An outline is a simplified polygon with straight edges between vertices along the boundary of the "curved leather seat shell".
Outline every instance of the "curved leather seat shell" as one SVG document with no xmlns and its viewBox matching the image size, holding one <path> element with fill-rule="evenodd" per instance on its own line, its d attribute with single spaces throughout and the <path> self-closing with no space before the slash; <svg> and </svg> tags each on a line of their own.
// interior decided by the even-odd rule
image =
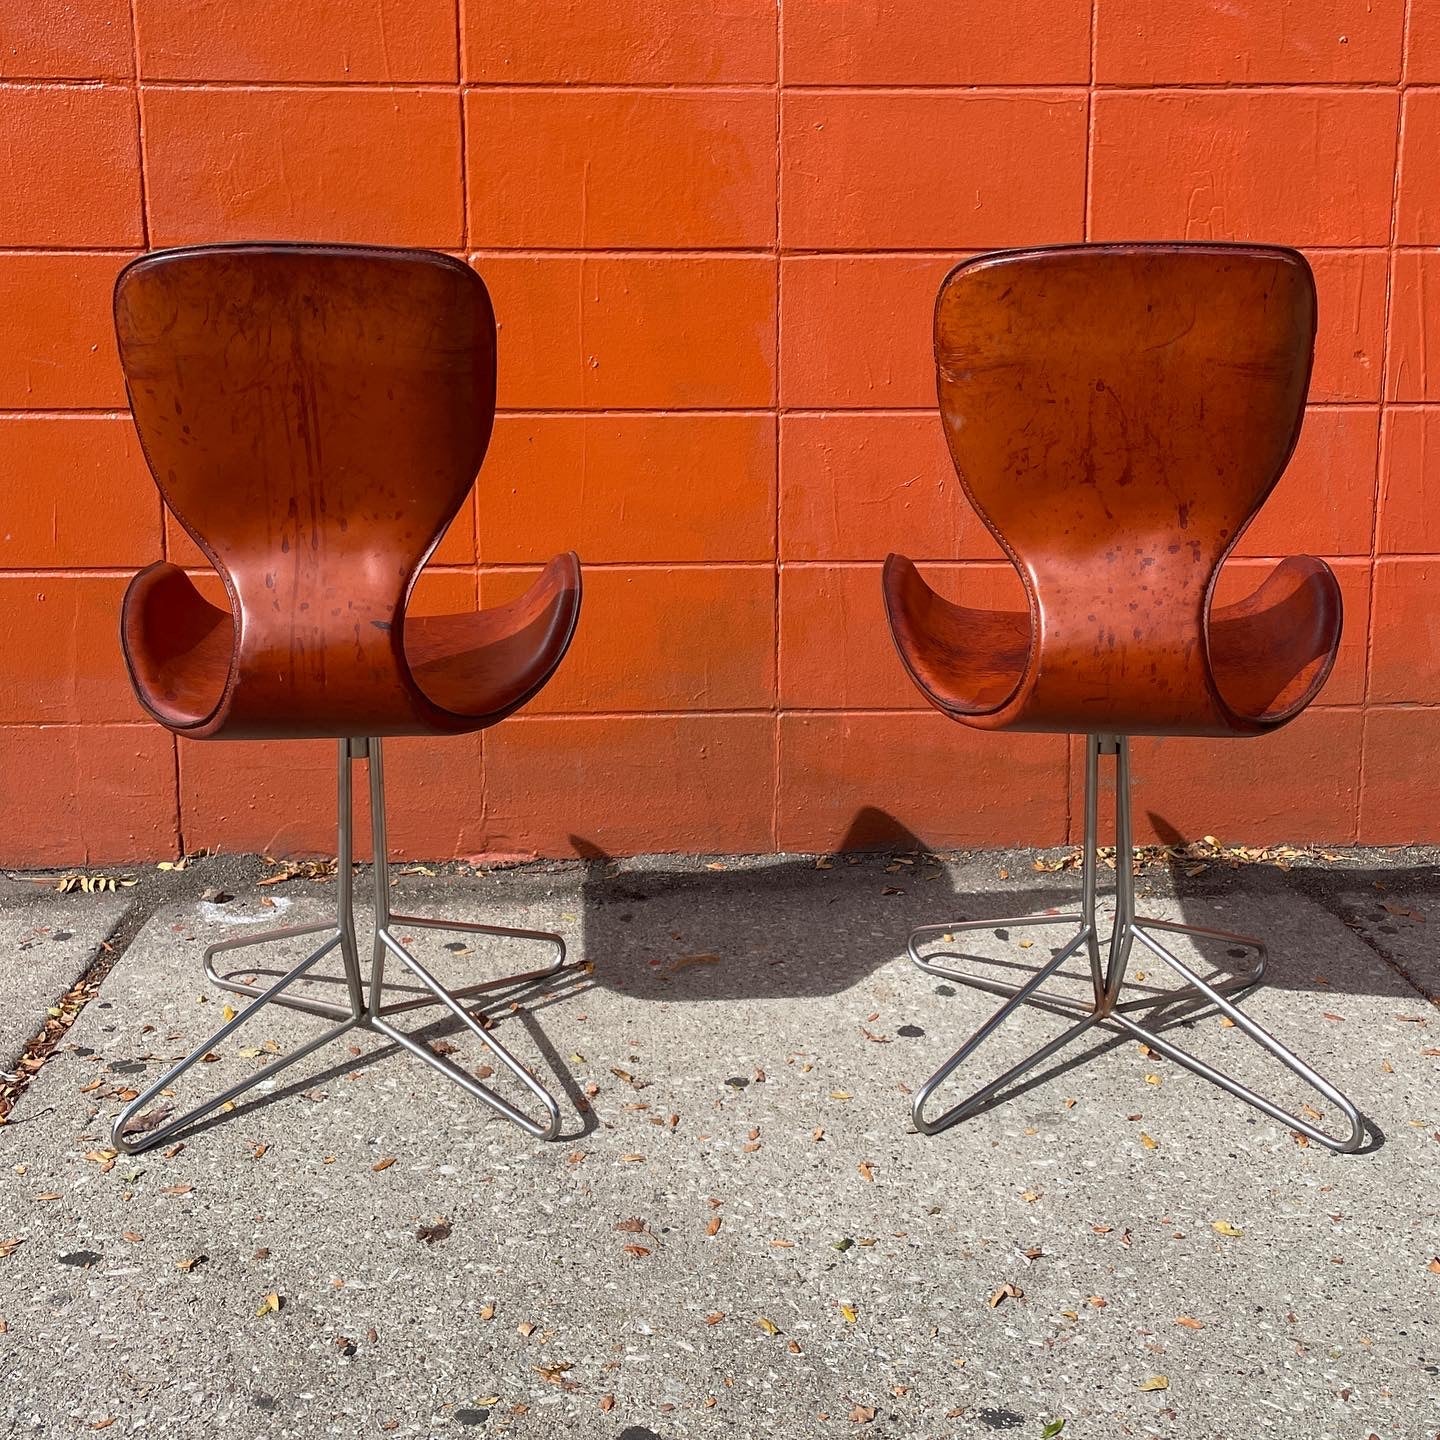
<svg viewBox="0 0 1440 1440">
<path fill-rule="evenodd" d="M 556 557 L 519 601 L 479 614 L 410 618 L 405 614 L 415 579 L 469 492 L 488 445 L 495 407 L 495 323 L 485 285 L 469 266 L 432 252 L 342 246 L 236 245 L 157 252 L 124 268 L 115 291 L 116 330 L 133 413 L 148 463 L 168 507 L 208 556 L 226 589 L 228 610 L 207 601 L 180 567 L 163 562 L 137 574 L 124 599 L 121 639 L 140 703 L 163 725 L 194 738 L 331 737 L 463 732 L 492 724 L 530 699 L 553 673 L 575 633 L 581 594 L 579 562 L 573 554 Z"/>
<path fill-rule="evenodd" d="M 885 566 L 884 598 L 896 648 L 917 685 L 935 707 L 966 723 L 987 729 L 1212 735 L 1261 733 L 1292 719 L 1317 695 L 1333 664 L 1341 631 L 1341 593 L 1328 565 L 1309 557 L 1282 561 L 1247 600 L 1223 606 L 1212 604 L 1219 568 L 1284 471 L 1300 431 L 1314 342 L 1315 294 L 1309 266 L 1294 250 L 1223 245 L 1107 245 L 1006 252 L 962 263 L 943 282 L 936 308 L 935 339 L 940 407 L 952 456 L 967 498 L 1009 555 L 1024 584 L 1029 612 L 981 612 L 952 604 L 933 591 L 908 559 L 892 555 Z"/>
</svg>

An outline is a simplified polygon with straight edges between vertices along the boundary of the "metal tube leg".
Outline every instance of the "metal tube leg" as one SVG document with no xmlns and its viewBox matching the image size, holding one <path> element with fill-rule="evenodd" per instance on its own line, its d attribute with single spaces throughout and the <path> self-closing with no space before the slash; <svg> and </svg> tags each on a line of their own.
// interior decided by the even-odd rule
<svg viewBox="0 0 1440 1440">
<path fill-rule="evenodd" d="M 550 963 L 539 968 L 515 973 L 492 980 L 473 983 L 447 992 L 459 1000 L 500 989 L 532 983 L 554 976 L 564 970 L 567 951 L 563 938 L 556 933 L 487 925 L 444 918 L 419 917 L 392 913 L 391 921 L 394 926 L 427 928 L 445 932 L 476 934 L 543 943 L 554 947 L 555 957 Z M 380 1005 L 376 1013 L 382 1017 L 427 1007 L 440 1003 L 435 997 L 423 997 Z"/>
<path fill-rule="evenodd" d="M 1227 998 L 1222 992 L 1206 983 L 1168 949 L 1146 934 L 1143 928 L 1133 926 L 1135 938 L 1213 1004 L 1243 1032 L 1341 1111 L 1350 1125 L 1349 1134 L 1337 1139 L 1288 1111 L 1124 1016 L 1115 1017 L 1127 1030 L 1179 1064 L 1337 1153 L 1353 1153 L 1363 1143 L 1364 1127 L 1357 1109 L 1345 1096 Z"/>
<path fill-rule="evenodd" d="M 338 823 L 337 838 L 337 917 L 346 984 L 352 1015 L 359 1018 L 367 1008 L 359 965 L 353 901 L 353 830 L 352 741 L 342 739 L 338 745 L 337 806 Z"/>
<path fill-rule="evenodd" d="M 289 1054 L 272 1061 L 248 1077 L 168 1123 L 137 1136 L 126 1136 L 126 1125 L 162 1091 L 175 1083 L 181 1076 L 267 1004 L 275 1001 L 282 991 L 339 944 L 338 935 L 321 945 L 156 1081 L 150 1084 L 118 1114 L 111 1127 L 112 1148 L 127 1153 L 138 1153 L 160 1144 L 187 1126 L 350 1030 L 358 1023 L 358 1017 L 351 1016 Z"/>
<path fill-rule="evenodd" d="M 1262 941 L 1207 927 L 1137 917 L 1135 906 L 1128 738 L 1120 735 L 1086 736 L 1084 838 L 1080 916 L 1034 916 L 921 927 L 910 934 L 907 952 L 923 971 L 1010 997 L 917 1092 L 912 1108 L 917 1131 L 931 1134 L 975 1113 L 1019 1077 L 1096 1024 L 1133 1034 L 1164 1055 L 1320 1144 L 1340 1153 L 1352 1153 L 1363 1143 L 1364 1125 L 1354 1104 L 1237 1007 L 1230 995 L 1259 983 L 1268 953 Z M 1133 1011 L 1212 1003 L 1243 1032 L 1340 1110 L 1350 1127 L 1347 1135 L 1335 1138 L 1196 1058 L 1131 1018 Z M 922 937 L 936 933 L 1077 920 L 1083 928 L 1068 946 L 1019 987 L 968 975 L 941 963 L 959 956 L 919 953 Z M 932 1121 L 925 1120 L 924 1107 L 934 1092 L 998 1027 L 1027 1003 L 1080 1016 L 1075 1024 L 981 1090 Z M 1097 883 L 1099 755 L 1115 755 L 1115 915 L 1103 964 L 1097 917 Z M 1215 982 L 1203 980 L 1148 932 L 1153 931 L 1193 935 L 1254 951 L 1257 960 L 1246 972 Z M 1137 940 L 1187 982 L 1181 989 L 1122 1000 L 1128 961 Z M 1046 990 L 1044 985 L 1083 944 L 1088 951 L 1094 994 L 1091 1006 Z"/>
<path fill-rule="evenodd" d="M 259 945 L 283 941 L 307 935 L 328 932 L 334 942 L 343 943 L 342 931 L 334 924 L 325 922 L 313 925 L 267 929 L 239 938 L 220 942 L 207 948 L 203 957 L 204 974 L 211 982 L 229 992 L 250 997 L 258 997 L 267 993 L 265 987 L 219 974 L 214 965 L 215 957 L 224 953 Z M 273 1000 L 273 1004 L 335 1019 L 344 1018 L 352 1013 L 349 1007 L 307 996 L 280 995 Z"/>
<path fill-rule="evenodd" d="M 272 928 L 214 944 L 204 951 L 203 964 L 206 977 L 219 987 L 236 994 L 258 997 L 267 992 L 262 986 L 220 975 L 213 964 L 216 956 L 236 950 L 330 931 L 341 947 L 349 1006 L 305 996 L 278 995 L 272 1003 L 338 1020 L 363 1013 L 366 1003 L 358 964 L 353 904 L 353 791 L 350 765 L 352 741 L 338 741 L 337 808 L 337 901 L 335 922 L 301 926 Z"/>
<path fill-rule="evenodd" d="M 566 945 L 557 933 L 391 914 L 387 857 L 382 744 L 378 737 L 344 739 L 339 741 L 336 912 L 334 923 L 276 928 L 219 942 L 204 951 L 206 976 L 223 988 L 252 998 L 252 1003 L 126 1106 L 111 1125 L 114 1148 L 134 1154 L 164 1142 L 185 1127 L 354 1028 L 365 1028 L 386 1036 L 535 1137 L 553 1139 L 560 1129 L 559 1105 L 520 1062 L 459 1003 L 462 998 L 496 987 L 544 979 L 564 965 Z M 173 1121 L 133 1137 L 124 1133 L 134 1116 L 267 1003 L 285 1006 L 342 1022 Z M 389 928 L 395 923 L 540 942 L 554 949 L 554 960 L 538 969 L 449 992 L 407 951 Z M 535 1121 L 458 1067 L 386 1021 L 383 1016 L 440 1003 L 475 1034 L 493 1056 L 541 1102 L 546 1118 Z M 374 845 L 375 937 L 368 991 L 360 966 L 353 898 L 353 764 L 361 759 L 368 763 Z M 324 943 L 267 987 L 221 975 L 215 970 L 215 957 L 243 948 L 324 933 Z M 339 948 L 348 1005 L 283 993 L 323 957 Z M 429 992 L 420 999 L 382 1004 L 386 951 L 392 952 Z"/>
<path fill-rule="evenodd" d="M 392 952 L 434 995 L 437 1001 L 449 1009 L 540 1102 L 546 1113 L 545 1123 L 534 1121 L 458 1066 L 391 1025 L 383 1018 L 371 1017 L 370 1026 L 395 1041 L 532 1136 L 547 1140 L 554 1139 L 559 1132 L 560 1116 L 558 1104 L 521 1063 L 466 1010 L 387 930 L 382 932 L 383 942 Z"/>
<path fill-rule="evenodd" d="M 1098 808 L 1100 736 L 1086 735 L 1085 740 L 1086 751 L 1083 814 L 1082 864 L 1082 914 L 1089 933 L 1087 945 L 1095 1004 L 1098 1008 L 1103 1002 L 1105 979 L 1101 957 L 1097 920 Z"/>
<path fill-rule="evenodd" d="M 1148 917 L 1136 916 L 1133 923 L 1145 929 L 1157 930 L 1225 943 L 1233 947 L 1242 947 L 1256 953 L 1255 963 L 1245 972 L 1244 986 L 1256 985 L 1261 981 L 1268 958 L 1268 946 L 1260 939 L 1202 926 L 1198 926 Z"/>
<path fill-rule="evenodd" d="M 922 1133 L 933 1134 L 972 1114 L 1012 1082 L 1095 1024 L 1099 1017 L 1094 1013 L 1087 1015 L 1039 1050 L 934 1120 L 926 1120 L 924 1109 L 932 1094 L 1006 1019 L 1027 1001 L 1086 942 L 1087 932 L 1083 931 L 987 1020 L 975 1032 L 917 1091 L 912 1103 L 912 1116 L 916 1129 Z"/>
<path fill-rule="evenodd" d="M 371 974 L 369 1004 L 365 1019 L 367 1027 L 384 1034 L 534 1137 L 550 1140 L 560 1133 L 559 1105 L 520 1062 L 459 1003 L 391 933 L 391 916 L 383 780 L 383 752 L 380 740 L 372 737 L 368 742 L 375 881 L 375 957 Z M 415 1006 L 407 1003 L 381 1009 L 384 955 L 387 948 L 422 984 L 438 1002 L 448 1008 L 543 1105 L 547 1119 L 542 1123 L 531 1119 L 456 1065 L 388 1023 L 383 1015 Z M 543 932 L 529 932 L 528 937 L 556 942 L 563 960 L 564 942 Z"/>
<path fill-rule="evenodd" d="M 1077 923 L 1083 919 L 1077 914 L 1041 915 L 962 921 L 944 925 L 928 925 L 912 930 L 907 943 L 907 951 L 913 963 L 926 974 L 990 993 L 1014 998 L 1022 986 L 975 975 L 942 963 L 962 958 L 949 952 L 920 953 L 919 946 L 927 934 L 942 933 L 948 936 L 972 931 L 1017 928 L 1039 925 Z M 1030 991 L 1027 1003 L 1063 1013 L 1086 1012 L 1092 1007 L 1084 999 L 1041 989 Z M 1005 969 L 1029 973 L 1030 968 L 1011 961 L 987 961 Z M 1087 925 L 1075 938 L 1089 943 L 1093 941 L 1093 932 Z"/>
<path fill-rule="evenodd" d="M 368 1002 L 366 1013 L 367 1023 L 374 1024 L 380 1012 L 384 983 L 385 949 L 382 932 L 389 919 L 388 843 L 386 825 L 382 741 L 377 737 L 360 742 L 367 758 L 372 830 L 372 879 L 375 911 L 374 915 L 375 933 L 373 940 Z"/>
<path fill-rule="evenodd" d="M 1109 1013 L 1116 1003 L 1124 980 L 1132 943 L 1131 926 L 1134 914 L 1133 839 L 1131 817 L 1128 738 L 1123 736 L 1096 736 L 1088 738 L 1097 757 L 1101 750 L 1112 749 L 1115 756 L 1115 868 L 1116 876 L 1115 909 L 1108 962 L 1105 970 L 1103 995 L 1097 998 L 1102 1013 Z"/>
</svg>

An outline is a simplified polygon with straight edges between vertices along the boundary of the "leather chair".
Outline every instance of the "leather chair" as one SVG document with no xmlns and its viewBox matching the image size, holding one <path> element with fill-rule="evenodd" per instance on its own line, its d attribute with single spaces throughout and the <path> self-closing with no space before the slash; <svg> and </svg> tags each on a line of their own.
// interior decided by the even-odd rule
<svg viewBox="0 0 1440 1440">
<path fill-rule="evenodd" d="M 494 725 L 533 697 L 554 673 L 574 634 L 581 598 L 580 565 L 574 553 L 553 558 L 527 594 L 510 604 L 477 613 L 424 617 L 406 613 L 416 577 L 469 493 L 489 442 L 495 410 L 496 327 L 486 285 L 466 264 L 437 253 L 345 246 L 240 243 L 151 253 L 124 267 L 115 286 L 115 327 L 134 420 L 163 502 L 199 546 L 224 586 L 226 605 L 211 604 L 175 563 L 155 563 L 134 578 L 123 601 L 122 644 L 136 696 L 153 719 L 186 740 L 331 739 L 338 744 L 337 914 L 334 923 L 274 930 L 214 945 L 204 955 L 210 980 L 255 1000 L 129 1105 L 112 1127 L 116 1149 L 145 1149 L 355 1027 L 384 1035 L 535 1136 L 554 1137 L 560 1124 L 557 1102 L 461 1002 L 485 989 L 553 974 L 563 964 L 566 946 L 559 935 L 392 914 L 387 877 L 382 743 L 388 735 L 456 735 Z M 131 1117 L 268 1002 L 338 1020 L 333 1028 L 168 1125 L 127 1135 Z M 460 930 L 541 942 L 554 953 L 549 967 L 450 993 L 399 942 L 396 926 Z M 446 1006 L 541 1103 L 543 1119 L 531 1119 L 457 1065 L 390 1023 L 396 1013 L 434 1003 Z M 369 979 L 361 971 L 352 896 L 352 764 L 367 761 L 374 847 L 375 932 Z M 267 988 L 216 973 L 215 956 L 241 947 L 323 933 L 320 946 Z M 289 990 L 317 962 L 338 947 L 344 969 L 345 1005 Z M 418 980 L 422 998 L 385 1000 L 387 954 Z"/>
<path fill-rule="evenodd" d="M 1294 720 L 1318 694 L 1334 662 L 1341 631 L 1341 596 L 1330 568 L 1310 556 L 1282 560 L 1249 599 L 1225 606 L 1213 603 L 1219 568 L 1284 471 L 1300 432 L 1314 346 L 1317 301 L 1309 265 L 1293 250 L 1257 246 L 1171 244 L 1079 246 L 988 254 L 956 266 L 941 286 L 934 321 L 940 411 L 953 461 L 969 502 L 1006 552 L 1025 588 L 1025 611 L 964 608 L 937 595 L 907 558 L 891 554 L 883 572 L 884 599 L 894 644 L 909 675 L 931 706 L 977 729 L 1076 733 L 1086 737 L 1082 894 L 1078 912 L 926 926 L 911 933 L 908 953 L 925 972 L 1010 997 L 913 1097 L 915 1127 L 930 1133 L 974 1114 L 1031 1069 L 1098 1024 L 1126 1033 L 1317 1142 L 1344 1153 L 1360 1147 L 1364 1129 L 1354 1105 L 1240 1010 L 1234 996 L 1261 980 L 1266 948 L 1257 940 L 1136 915 L 1134 892 L 1127 735 L 1258 737 Z M 1345 1119 L 1338 1138 L 1226 1076 L 1134 1018 L 1140 1011 L 1208 1003 L 1323 1096 Z M 1019 986 L 960 971 L 958 953 L 920 950 L 938 934 L 1061 922 L 1079 925 L 1075 938 Z M 1011 1015 L 1027 1003 L 1057 1010 L 1074 1022 L 1040 1050 L 932 1120 L 924 1112 L 934 1091 Z M 1098 771 L 1102 754 L 1116 758 L 1116 914 L 1104 942 L 1097 916 Z M 1215 984 L 1201 977 L 1161 941 L 1168 932 L 1215 940 L 1255 955 L 1252 967 Z M 1181 976 L 1183 989 L 1160 992 L 1127 983 L 1127 963 L 1136 948 Z M 1090 962 L 1084 998 L 1048 983 L 1078 954 Z"/>
</svg>

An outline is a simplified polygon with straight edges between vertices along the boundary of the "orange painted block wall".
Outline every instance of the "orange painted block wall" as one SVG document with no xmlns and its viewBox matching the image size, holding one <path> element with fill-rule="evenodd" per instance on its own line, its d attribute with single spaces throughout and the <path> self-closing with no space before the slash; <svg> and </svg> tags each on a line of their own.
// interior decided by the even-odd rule
<svg viewBox="0 0 1440 1440">
<path fill-rule="evenodd" d="M 1075 838 L 1078 750 L 1061 737 L 977 735 L 929 713 L 903 679 L 883 631 L 878 565 L 891 547 L 931 561 L 955 593 L 998 595 L 1015 583 L 958 492 L 935 417 L 929 317 L 938 281 L 957 258 L 983 248 L 1089 239 L 1228 239 L 1293 243 L 1307 252 L 1320 284 L 1320 336 L 1307 427 L 1293 465 L 1224 580 L 1237 588 L 1264 558 L 1305 550 L 1328 557 L 1345 587 L 1346 644 L 1320 704 L 1289 729 L 1259 741 L 1145 741 L 1134 757 L 1145 829 L 1240 842 L 1440 841 L 1440 188 L 1440 0 L 966 0 L 309 0 L 32 0 L 0 10 L 0 862 L 16 866 L 119 862 L 204 848 L 332 849 L 332 757 L 326 745 L 175 744 L 132 700 L 117 647 L 117 604 L 129 573 L 161 555 L 204 569 L 196 549 L 163 515 L 129 423 L 108 313 L 118 267 L 146 247 L 243 238 L 330 239 L 435 247 L 466 257 L 488 280 L 500 321 L 502 415 L 474 502 L 446 539 L 418 603 L 467 604 L 508 596 L 538 559 L 572 545 L 589 565 L 582 631 L 557 681 L 526 713 L 480 737 L 395 743 L 391 827 L 403 854 L 824 850 L 909 834 L 930 845 L 1053 844 Z"/>
</svg>

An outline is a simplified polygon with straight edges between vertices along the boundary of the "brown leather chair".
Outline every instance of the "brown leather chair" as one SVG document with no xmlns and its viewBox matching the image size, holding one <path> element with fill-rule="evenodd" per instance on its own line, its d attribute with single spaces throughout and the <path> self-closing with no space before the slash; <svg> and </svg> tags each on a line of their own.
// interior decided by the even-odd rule
<svg viewBox="0 0 1440 1440">
<path fill-rule="evenodd" d="M 1004 549 L 1025 587 L 1025 611 L 985 611 L 952 604 L 930 588 L 910 560 L 891 554 L 884 569 L 884 598 L 893 640 L 911 679 L 934 708 L 976 729 L 1078 733 L 1086 736 L 1085 834 L 1080 912 L 925 926 L 910 935 L 909 954 L 924 971 L 1010 997 L 914 1096 L 916 1128 L 929 1133 L 974 1114 L 1032 1068 L 1099 1023 L 1130 1035 L 1321 1144 L 1346 1153 L 1360 1146 L 1364 1129 L 1354 1105 L 1241 1011 L 1231 996 L 1261 979 L 1266 948 L 1254 939 L 1138 916 L 1134 907 L 1127 735 L 1254 736 L 1276 729 L 1304 711 L 1328 677 L 1340 640 L 1342 598 L 1326 563 L 1308 556 L 1281 561 L 1250 598 L 1225 607 L 1212 603 L 1219 568 L 1280 477 L 1294 448 L 1303 418 L 1317 320 L 1313 278 L 1304 257 L 1291 250 L 1257 246 L 1176 244 L 1079 246 L 989 254 L 961 264 L 942 283 L 934 321 L 939 404 L 955 468 L 970 503 Z M 1348 1130 L 1338 1139 L 1217 1071 L 1134 1019 L 1135 1012 L 1208 1002 L 1340 1110 Z M 1079 1018 L 1049 1044 L 934 1120 L 924 1116 L 931 1095 L 1015 1010 L 1030 1002 Z M 956 969 L 959 954 L 920 951 L 937 933 L 1078 922 L 1075 938 L 1018 987 Z M 1116 759 L 1116 913 L 1103 960 L 1095 900 L 1099 756 Z M 1156 933 L 1177 932 L 1254 952 L 1254 966 L 1221 982 L 1206 981 L 1162 943 Z M 1181 991 L 1126 986 L 1127 964 L 1134 944 L 1185 980 Z M 1093 993 L 1078 997 L 1047 983 L 1083 952 Z"/>
<path fill-rule="evenodd" d="M 240 244 L 157 252 L 128 264 L 115 283 L 115 324 L 131 407 L 149 466 L 168 508 L 200 547 L 224 585 L 226 606 L 211 604 L 178 565 L 160 562 L 137 574 L 125 596 L 121 626 L 124 652 L 139 703 L 162 725 L 185 739 L 328 738 L 339 742 L 338 911 L 334 924 L 274 930 L 210 947 L 204 961 L 211 980 L 256 1000 L 129 1105 L 113 1125 L 117 1149 L 146 1149 L 332 1039 L 360 1026 L 386 1036 L 531 1133 L 551 1139 L 559 1128 L 559 1106 L 527 1070 L 459 1001 L 483 990 L 554 973 L 566 955 L 559 935 L 392 914 L 386 866 L 382 739 L 391 735 L 454 735 L 494 725 L 539 692 L 559 664 L 575 630 L 582 595 L 576 555 L 557 556 L 520 600 L 480 613 L 427 617 L 406 614 L 416 577 L 467 497 L 488 446 L 495 410 L 496 326 L 486 286 L 466 264 L 437 253 L 349 246 Z M 336 1019 L 334 1028 L 170 1124 L 141 1134 L 125 1133 L 133 1114 L 269 1001 Z M 548 968 L 450 993 L 429 974 L 393 933 L 396 926 L 462 930 L 542 942 L 555 952 Z M 446 1006 L 541 1103 L 545 1118 L 532 1120 L 457 1065 L 391 1024 L 395 1013 L 437 1003 Z M 374 846 L 375 932 L 369 982 L 361 972 L 352 896 L 352 762 L 368 763 Z M 235 948 L 323 932 L 320 947 L 266 988 L 215 972 L 214 958 Z M 343 964 L 346 1004 L 288 991 L 319 959 L 338 947 Z M 422 998 L 384 1001 L 387 951 L 418 979 Z"/>
</svg>

